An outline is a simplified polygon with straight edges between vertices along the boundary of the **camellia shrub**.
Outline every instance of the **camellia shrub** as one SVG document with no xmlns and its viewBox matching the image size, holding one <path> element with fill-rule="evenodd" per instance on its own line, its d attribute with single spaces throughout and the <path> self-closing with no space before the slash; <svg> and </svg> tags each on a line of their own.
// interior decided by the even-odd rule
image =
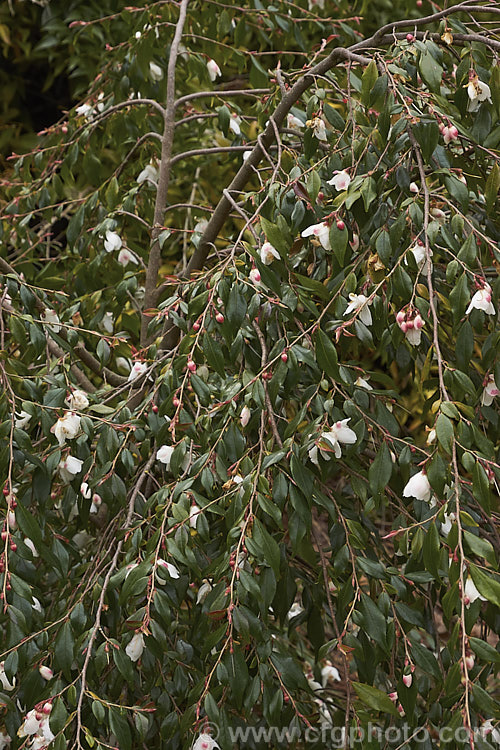
<svg viewBox="0 0 500 750">
<path fill-rule="evenodd" d="M 500 739 L 496 726 L 500 581 L 498 573 L 499 390 L 498 325 L 500 82 L 499 6 L 493 2 L 372 4 L 364 9 L 347 2 L 183 0 L 117 8 L 110 16 L 73 22 L 72 68 L 79 50 L 102 63 L 86 97 L 3 174 L 1 216 L 0 417 L 2 474 L 0 578 L 0 748 L 223 748 L 239 747 L 492 748 Z"/>
</svg>

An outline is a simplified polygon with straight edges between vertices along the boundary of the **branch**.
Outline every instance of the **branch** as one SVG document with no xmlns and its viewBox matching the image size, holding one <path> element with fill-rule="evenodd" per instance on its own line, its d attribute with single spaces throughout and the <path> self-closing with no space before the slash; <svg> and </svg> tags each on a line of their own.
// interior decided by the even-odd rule
<svg viewBox="0 0 500 750">
<path fill-rule="evenodd" d="M 154 304 L 154 299 L 161 259 L 161 250 L 159 242 L 159 236 L 162 230 L 164 211 L 166 206 L 171 170 L 171 158 L 175 126 L 175 80 L 176 66 L 179 46 L 186 17 L 188 0 L 181 0 L 179 16 L 170 52 L 167 73 L 167 89 L 161 157 L 153 223 L 152 240 L 146 275 L 145 288 L 144 309 L 151 308 Z M 143 314 L 141 322 L 141 346 L 146 343 L 149 318 Z"/>
<path fill-rule="evenodd" d="M 235 96 L 256 96 L 262 94 L 270 93 L 270 88 L 253 88 L 251 89 L 239 89 L 223 91 L 211 91 L 195 92 L 184 96 L 175 101 L 174 107 L 177 108 L 181 105 L 188 102 L 199 98 L 210 97 L 223 97 L 223 98 Z"/>
<path fill-rule="evenodd" d="M 232 152 L 244 152 L 250 150 L 248 145 L 244 145 L 240 146 L 217 147 L 194 149 L 190 151 L 184 152 L 176 155 L 172 158 L 170 163 L 172 166 L 179 161 L 185 158 L 188 158 L 193 156 Z"/>
</svg>

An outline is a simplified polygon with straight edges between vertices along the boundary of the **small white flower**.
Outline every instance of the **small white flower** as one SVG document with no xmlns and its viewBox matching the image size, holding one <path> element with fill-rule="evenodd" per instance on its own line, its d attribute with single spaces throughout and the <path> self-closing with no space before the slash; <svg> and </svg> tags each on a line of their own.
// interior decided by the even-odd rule
<svg viewBox="0 0 500 750">
<path fill-rule="evenodd" d="M 433 444 L 436 440 L 437 434 L 435 429 L 431 429 L 429 432 L 426 442 L 429 445 Z"/>
<path fill-rule="evenodd" d="M 30 538 L 24 538 L 24 543 L 31 551 L 34 558 L 39 557 L 39 554 L 33 542 Z"/>
<path fill-rule="evenodd" d="M 78 116 L 83 116 L 87 118 L 85 119 L 91 120 L 95 112 L 92 106 L 86 103 L 76 107 L 75 111 Z"/>
<path fill-rule="evenodd" d="M 307 121 L 306 125 L 312 129 L 315 137 L 320 141 L 327 142 L 327 133 L 324 121 L 320 117 L 316 117 L 311 120 Z"/>
<path fill-rule="evenodd" d="M 308 0 L 308 2 L 309 10 L 313 10 L 316 8 L 322 9 L 323 11 L 324 7 L 325 0 Z"/>
<path fill-rule="evenodd" d="M 360 376 L 354 381 L 354 385 L 361 387 L 367 390 L 373 390 L 373 387 L 369 384 L 367 380 Z"/>
<path fill-rule="evenodd" d="M 136 180 L 139 185 L 147 181 L 148 181 L 156 185 L 159 177 L 157 168 L 151 163 L 150 163 L 140 172 Z"/>
<path fill-rule="evenodd" d="M 125 650 L 126 653 L 133 662 L 138 661 L 141 656 L 145 648 L 144 637 L 142 633 L 136 633 L 126 647 Z"/>
<path fill-rule="evenodd" d="M 242 123 L 241 117 L 235 114 L 231 114 L 230 119 L 229 125 L 229 129 L 237 136 L 241 134 L 240 124 Z"/>
<path fill-rule="evenodd" d="M 40 602 L 36 597 L 32 596 L 32 608 L 36 611 L 40 613 L 42 613 L 42 606 Z"/>
<path fill-rule="evenodd" d="M 214 82 L 216 78 L 222 75 L 221 71 L 217 63 L 212 59 L 208 60 L 206 65 L 209 76 L 211 81 Z"/>
<path fill-rule="evenodd" d="M 8 748 L 11 742 L 12 741 L 10 736 L 5 733 L 4 731 L 0 731 L 0 750 L 5 750 L 5 748 Z"/>
<path fill-rule="evenodd" d="M 197 524 L 201 510 L 201 508 L 195 504 L 192 504 L 190 508 L 189 517 L 189 524 L 191 528 L 196 529 Z"/>
<path fill-rule="evenodd" d="M 157 561 L 157 566 L 159 566 L 166 570 L 169 576 L 174 579 L 178 579 L 180 577 L 180 573 L 178 569 L 172 564 L 160 558 Z"/>
<path fill-rule="evenodd" d="M 204 579 L 198 591 L 196 603 L 198 604 L 203 603 L 208 595 L 212 589 L 211 583 L 206 579 Z"/>
<path fill-rule="evenodd" d="M 492 289 L 487 283 L 483 288 L 479 290 L 474 294 L 466 311 L 467 315 L 474 309 L 483 310 L 486 314 L 493 315 L 495 314 L 495 308 L 491 300 Z"/>
<path fill-rule="evenodd" d="M 426 252 L 425 245 L 417 243 L 412 247 L 410 248 L 412 253 L 414 257 L 419 271 L 422 271 L 426 262 Z M 433 251 L 430 249 L 430 256 L 433 256 Z"/>
<path fill-rule="evenodd" d="M 304 123 L 298 118 L 292 114 L 288 112 L 287 119 L 287 128 L 294 130 L 299 130 L 304 128 Z"/>
<path fill-rule="evenodd" d="M 304 609 L 298 602 L 294 602 L 291 607 L 286 616 L 287 619 L 290 620 L 295 617 L 302 613 Z"/>
<path fill-rule="evenodd" d="M 103 317 L 99 324 L 99 327 L 101 331 L 108 334 L 112 334 L 114 329 L 114 318 L 112 312 L 106 312 Z"/>
<path fill-rule="evenodd" d="M 138 260 L 136 256 L 132 252 L 125 248 L 122 248 L 119 253 L 117 259 L 118 263 L 125 267 L 130 262 L 134 264 L 138 264 Z"/>
<path fill-rule="evenodd" d="M 351 181 L 350 177 L 346 171 L 336 171 L 333 176 L 331 180 L 327 181 L 327 184 L 332 185 L 338 191 L 344 191 L 348 189 Z"/>
<path fill-rule="evenodd" d="M 405 334 L 406 339 L 411 345 L 416 346 L 420 345 L 422 332 L 421 329 L 413 328 L 407 330 Z"/>
<path fill-rule="evenodd" d="M 3 660 L 0 664 L 0 682 L 4 690 L 8 691 L 12 691 L 15 687 L 16 681 L 15 677 L 12 678 L 12 684 L 8 679 L 4 668 L 4 664 Z"/>
<path fill-rule="evenodd" d="M 208 734 L 203 733 L 199 735 L 194 744 L 192 750 L 212 750 L 215 748 L 219 748 L 219 746 L 215 740 Z"/>
<path fill-rule="evenodd" d="M 409 189 L 411 193 L 417 194 L 419 193 L 419 189 L 417 184 L 415 182 L 411 182 L 409 186 Z"/>
<path fill-rule="evenodd" d="M 174 447 L 172 446 L 164 445 L 159 448 L 156 455 L 156 459 L 165 465 L 168 471 L 170 468 L 170 463 L 172 455 L 174 451 Z"/>
<path fill-rule="evenodd" d="M 412 476 L 404 488 L 403 493 L 403 497 L 414 497 L 420 500 L 428 502 L 431 496 L 431 487 L 426 474 L 422 470 L 416 474 Z"/>
<path fill-rule="evenodd" d="M 49 329 L 57 334 L 61 328 L 59 316 L 54 311 L 49 309 L 45 309 L 41 315 L 42 322 L 46 324 Z"/>
<path fill-rule="evenodd" d="M 67 457 L 59 462 L 58 469 L 61 478 L 63 482 L 68 483 L 72 481 L 75 476 L 81 472 L 83 464 L 83 461 L 75 457 L 68 455 Z"/>
<path fill-rule="evenodd" d="M 338 669 L 333 666 L 330 662 L 326 662 L 328 663 L 323 667 L 321 671 L 321 675 L 323 687 L 326 687 L 327 684 L 331 684 L 336 681 L 341 681 L 341 677 Z"/>
<path fill-rule="evenodd" d="M 452 529 L 453 523 L 456 519 L 455 513 L 451 512 L 453 513 L 448 514 L 444 514 L 443 522 L 441 522 L 440 528 L 440 532 L 446 537 Z"/>
<path fill-rule="evenodd" d="M 70 412 L 65 412 L 64 416 L 59 418 L 56 423 L 51 429 L 58 441 L 60 447 L 64 445 L 66 441 L 74 438 L 78 433 L 80 429 L 80 424 L 81 418 L 73 412 L 69 411 Z"/>
<path fill-rule="evenodd" d="M 485 738 L 491 735 L 491 739 L 493 743 L 500 744 L 500 729 L 494 728 L 491 718 L 482 724 L 480 728 L 481 737 Z"/>
<path fill-rule="evenodd" d="M 444 224 L 446 220 L 446 215 L 444 211 L 438 208 L 431 208 L 430 213 L 436 221 L 441 224 Z"/>
<path fill-rule="evenodd" d="M 249 277 L 251 281 L 255 284 L 259 284 L 261 281 L 261 276 L 260 271 L 256 268 L 252 268 L 249 274 Z"/>
<path fill-rule="evenodd" d="M 246 161 L 250 156 L 252 152 L 251 150 L 248 150 L 243 152 L 243 161 Z"/>
<path fill-rule="evenodd" d="M 19 429 L 24 429 L 25 426 L 27 426 L 31 419 L 31 415 L 27 412 L 23 410 L 19 414 L 15 413 L 15 427 Z"/>
<path fill-rule="evenodd" d="M 107 229 L 104 244 L 106 252 L 110 253 L 120 249 L 122 245 L 122 241 L 120 235 L 113 231 Z"/>
<path fill-rule="evenodd" d="M 10 530 L 14 531 L 17 527 L 17 523 L 16 516 L 14 511 L 11 510 L 7 512 L 7 519 L 8 525 Z"/>
<path fill-rule="evenodd" d="M 40 726 L 41 721 L 36 718 L 36 711 L 37 710 L 33 709 L 27 713 L 22 724 L 19 729 L 17 733 L 19 737 L 29 736 L 38 733 Z"/>
<path fill-rule="evenodd" d="M 480 594 L 472 579 L 473 578 L 468 577 L 465 584 L 464 599 L 465 605 L 468 607 L 478 599 L 482 601 L 487 601 L 485 597 Z"/>
<path fill-rule="evenodd" d="M 325 250 L 329 251 L 331 250 L 330 237 L 330 229 L 329 225 L 325 222 L 320 222 L 322 223 L 315 224 L 308 227 L 302 231 L 301 236 L 302 238 L 306 238 L 310 236 L 313 236 L 317 238 Z"/>
<path fill-rule="evenodd" d="M 92 491 L 88 483 L 84 482 L 80 484 L 80 492 L 82 495 L 84 499 L 90 499 L 92 496 Z"/>
<path fill-rule="evenodd" d="M 150 61 L 149 66 L 149 71 L 151 80 L 155 82 L 162 80 L 163 76 L 163 72 L 162 68 L 155 63 Z"/>
<path fill-rule="evenodd" d="M 86 393 L 82 390 L 76 389 L 68 398 L 67 396 L 66 402 L 71 410 L 81 410 L 86 409 L 89 405 L 89 401 Z"/>
<path fill-rule="evenodd" d="M 467 87 L 467 92 L 470 100 L 468 108 L 470 112 L 475 112 L 478 108 L 480 102 L 485 101 L 492 103 L 490 87 L 485 83 L 479 80 L 477 77 L 471 79 Z"/>
<path fill-rule="evenodd" d="M 490 374 L 487 385 L 484 388 L 481 402 L 483 406 L 490 406 L 493 402 L 494 398 L 499 395 L 500 391 L 496 385 L 494 374 Z"/>
<path fill-rule="evenodd" d="M 89 512 L 93 514 L 97 514 L 102 503 L 102 499 L 100 495 L 98 493 L 94 493 L 92 496 L 92 501 Z"/>
<path fill-rule="evenodd" d="M 358 294 L 350 293 L 349 296 L 350 302 L 343 315 L 345 317 L 355 311 L 360 310 L 359 315 L 360 320 L 367 326 L 372 325 L 372 316 L 368 306 L 373 302 L 368 300 L 368 298 L 363 294 Z"/>
<path fill-rule="evenodd" d="M 347 423 L 350 421 L 350 417 L 345 419 L 337 421 L 328 432 L 321 433 L 321 440 L 329 444 L 329 447 L 333 448 L 336 458 L 340 458 L 342 454 L 341 443 L 346 444 L 355 444 L 357 440 L 357 435 L 351 428 L 347 427 Z M 321 455 L 327 460 L 331 459 L 328 453 L 329 452 L 320 446 Z"/>
<path fill-rule="evenodd" d="M 274 259 L 280 259 L 280 256 L 277 250 L 270 243 L 266 241 L 262 246 L 260 250 L 260 259 L 264 265 L 270 265 Z"/>
<path fill-rule="evenodd" d="M 47 680 L 48 681 L 53 678 L 53 673 L 52 669 L 43 664 L 39 666 L 39 672 L 43 679 Z"/>
<path fill-rule="evenodd" d="M 242 426 L 242 427 L 246 427 L 251 417 L 251 412 L 248 406 L 246 404 L 242 409 L 240 415 L 240 422 Z"/>
<path fill-rule="evenodd" d="M 128 378 L 129 382 L 133 380 L 143 374 L 147 369 L 147 364 L 136 360 L 131 368 Z"/>
</svg>

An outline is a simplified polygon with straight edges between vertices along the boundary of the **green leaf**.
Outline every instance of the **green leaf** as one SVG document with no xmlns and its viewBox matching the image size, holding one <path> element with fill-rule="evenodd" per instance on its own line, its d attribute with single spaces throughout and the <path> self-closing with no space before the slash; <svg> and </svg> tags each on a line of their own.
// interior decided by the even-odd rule
<svg viewBox="0 0 500 750">
<path fill-rule="evenodd" d="M 63 624 L 56 637 L 55 642 L 55 647 L 54 652 L 56 667 L 64 672 L 65 677 L 69 680 L 71 675 L 71 666 L 73 661 L 74 647 L 74 638 L 71 625 L 69 621 L 68 621 Z"/>
<path fill-rule="evenodd" d="M 497 162 L 495 161 L 488 177 L 485 188 L 485 192 L 487 211 L 491 211 L 492 207 L 496 203 L 500 186 L 500 168 Z"/>
<path fill-rule="evenodd" d="M 245 317 L 247 309 L 247 304 L 243 295 L 238 286 L 233 285 L 230 291 L 226 309 L 226 313 L 228 321 L 234 329 L 239 329 Z"/>
<path fill-rule="evenodd" d="M 439 561 L 440 541 L 438 530 L 435 522 L 431 522 L 424 537 L 423 548 L 423 557 L 425 568 L 437 579 L 439 579 L 438 565 Z"/>
<path fill-rule="evenodd" d="M 64 727 L 66 723 L 68 717 L 68 713 L 64 705 L 63 701 L 60 697 L 55 700 L 52 706 L 52 710 L 50 714 L 49 725 L 53 733 L 56 734 L 61 731 Z"/>
<path fill-rule="evenodd" d="M 384 441 L 376 457 L 370 466 L 368 475 L 371 491 L 375 494 L 379 493 L 384 487 L 386 487 L 391 477 L 393 465 L 389 449 L 386 443 Z"/>
<path fill-rule="evenodd" d="M 439 665 L 433 653 L 418 643 L 412 643 L 411 648 L 411 654 L 416 664 L 425 672 L 440 680 L 442 676 L 440 670 Z"/>
<path fill-rule="evenodd" d="M 205 333 L 203 337 L 203 352 L 209 366 L 213 369 L 223 378 L 225 374 L 225 359 L 220 345 L 215 338 L 214 338 L 207 333 Z"/>
<path fill-rule="evenodd" d="M 390 714 L 394 716 L 398 716 L 398 713 L 393 701 L 389 698 L 387 694 L 372 686 L 357 682 L 351 682 L 359 698 L 367 705 L 375 710 Z"/>
<path fill-rule="evenodd" d="M 109 707 L 108 712 L 110 729 L 115 736 L 120 750 L 131 750 L 132 746 L 132 740 L 130 728 L 126 716 L 121 713 L 118 709 Z"/>
<path fill-rule="evenodd" d="M 317 363 L 321 370 L 331 377 L 336 381 L 340 380 L 337 352 L 335 347 L 328 335 L 318 328 L 315 339 L 315 350 Z"/>
<path fill-rule="evenodd" d="M 434 120 L 430 122 L 421 122 L 416 125 L 412 125 L 412 130 L 419 145 L 425 162 L 429 162 L 430 159 L 439 141 L 439 128 L 436 122 Z"/>
<path fill-rule="evenodd" d="M 371 60 L 371 61 L 364 70 L 361 81 L 362 81 L 361 96 L 362 103 L 367 107 L 370 103 L 370 96 L 374 85 L 378 77 L 378 72 L 375 60 Z"/>
<path fill-rule="evenodd" d="M 442 67 L 437 62 L 429 51 L 425 50 L 421 55 L 418 64 L 419 71 L 422 78 L 432 92 L 439 94 L 443 71 Z"/>
<path fill-rule="evenodd" d="M 476 462 L 473 471 L 473 493 L 474 497 L 480 504 L 486 512 L 490 513 L 490 484 L 486 473 L 482 465 L 478 462 Z"/>
<path fill-rule="evenodd" d="M 254 520 L 252 540 L 264 561 L 270 565 L 277 578 L 279 577 L 280 563 L 280 549 L 277 543 L 257 518 Z"/>
<path fill-rule="evenodd" d="M 449 418 L 442 413 L 438 417 L 436 423 L 436 434 L 439 442 L 446 451 L 451 454 L 454 435 L 453 424 Z"/>
<path fill-rule="evenodd" d="M 478 568 L 475 565 L 471 564 L 469 570 L 473 581 L 480 594 L 498 607 L 500 607 L 500 583 L 495 579 Z"/>
<path fill-rule="evenodd" d="M 500 653 L 488 643 L 476 637 L 469 636 L 469 644 L 474 652 L 480 659 L 484 660 L 487 664 L 500 662 Z"/>
<path fill-rule="evenodd" d="M 493 547 L 489 541 L 478 536 L 464 529 L 464 537 L 467 544 L 471 551 L 476 555 L 483 558 L 496 568 L 497 562 Z"/>
<path fill-rule="evenodd" d="M 327 288 L 320 282 L 316 280 L 300 274 L 296 273 L 295 277 L 299 283 L 299 285 L 307 290 L 313 292 L 317 296 L 324 300 L 331 300 L 331 295 Z"/>
<path fill-rule="evenodd" d="M 119 187 L 117 178 L 114 175 L 109 182 L 108 186 L 105 193 L 105 200 L 110 209 L 113 210 L 118 204 L 119 200 Z"/>
<path fill-rule="evenodd" d="M 281 229 L 275 224 L 262 217 L 260 222 L 266 238 L 280 254 L 283 257 L 287 255 L 289 250 L 289 244 Z"/>
</svg>

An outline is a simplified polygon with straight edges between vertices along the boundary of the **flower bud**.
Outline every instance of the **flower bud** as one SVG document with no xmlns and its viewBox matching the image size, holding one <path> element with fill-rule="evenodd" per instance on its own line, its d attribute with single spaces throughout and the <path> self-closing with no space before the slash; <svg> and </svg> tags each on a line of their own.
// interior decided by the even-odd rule
<svg viewBox="0 0 500 750">
<path fill-rule="evenodd" d="M 251 412 L 248 406 L 245 405 L 242 409 L 240 415 L 240 422 L 242 426 L 242 427 L 246 427 L 251 417 Z"/>
<path fill-rule="evenodd" d="M 407 674 L 409 675 L 403 675 L 402 681 L 407 688 L 411 687 L 412 683 L 412 674 Z"/>
<path fill-rule="evenodd" d="M 399 326 L 400 325 L 405 321 L 405 315 L 403 311 L 399 311 L 396 316 L 396 320 Z"/>
<path fill-rule="evenodd" d="M 200 324 L 197 322 L 195 322 L 192 327 L 193 329 L 193 331 L 198 332 L 200 328 Z"/>
<path fill-rule="evenodd" d="M 288 356 L 286 352 L 283 352 L 281 355 L 281 360 L 285 363 L 287 362 L 288 358 Z"/>
<path fill-rule="evenodd" d="M 196 365 L 194 361 L 192 360 L 188 360 L 187 365 L 188 370 L 192 373 L 196 372 Z"/>
<path fill-rule="evenodd" d="M 342 231 L 345 229 L 345 225 L 344 221 L 340 220 L 336 222 L 336 225 L 338 230 Z"/>
<path fill-rule="evenodd" d="M 414 40 L 414 35 L 410 33 L 409 32 L 406 36 L 406 40 L 409 42 L 415 41 Z"/>
<path fill-rule="evenodd" d="M 52 679 L 53 675 L 53 671 L 47 666 L 42 664 L 39 668 L 39 672 L 43 679 L 47 680 L 48 681 Z"/>
<path fill-rule="evenodd" d="M 217 323 L 222 324 L 224 321 L 224 316 L 221 312 L 217 313 L 216 318 Z"/>
</svg>

